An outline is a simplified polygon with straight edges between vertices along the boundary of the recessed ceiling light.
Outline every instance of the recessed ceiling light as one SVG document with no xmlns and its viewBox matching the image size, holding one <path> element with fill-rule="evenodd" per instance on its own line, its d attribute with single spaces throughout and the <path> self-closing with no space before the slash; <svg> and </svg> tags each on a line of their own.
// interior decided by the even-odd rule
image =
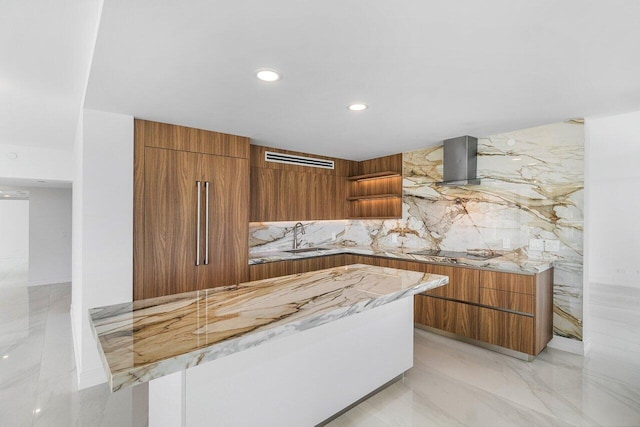
<svg viewBox="0 0 640 427">
<path fill-rule="evenodd" d="M 10 196 L 11 195 L 7 194 L 3 196 L 6 198 L 9 198 Z"/>
<path fill-rule="evenodd" d="M 9 357 L 9 355 L 3 355 L 3 359 L 8 359 Z"/>
<path fill-rule="evenodd" d="M 512 158 L 512 161 L 520 161 L 523 159 L 519 158 Z"/>
<path fill-rule="evenodd" d="M 355 103 L 349 105 L 348 108 L 351 111 L 362 111 L 367 109 L 368 107 L 369 106 L 363 103 Z"/>
<path fill-rule="evenodd" d="M 280 77 L 279 73 L 274 70 L 268 69 L 261 69 L 256 72 L 256 74 L 257 78 L 263 81 L 268 82 L 273 82 L 277 81 L 281 78 Z"/>
</svg>

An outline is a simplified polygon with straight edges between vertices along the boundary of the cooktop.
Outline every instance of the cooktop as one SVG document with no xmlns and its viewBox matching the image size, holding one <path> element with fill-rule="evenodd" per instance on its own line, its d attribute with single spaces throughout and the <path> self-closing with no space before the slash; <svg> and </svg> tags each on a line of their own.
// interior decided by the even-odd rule
<svg viewBox="0 0 640 427">
<path fill-rule="evenodd" d="M 499 256 L 501 255 L 489 250 L 483 250 L 463 252 L 450 251 L 436 250 L 424 250 L 420 251 L 409 253 L 415 255 L 421 255 L 437 257 L 448 258 L 463 258 L 473 260 L 488 260 Z"/>
</svg>

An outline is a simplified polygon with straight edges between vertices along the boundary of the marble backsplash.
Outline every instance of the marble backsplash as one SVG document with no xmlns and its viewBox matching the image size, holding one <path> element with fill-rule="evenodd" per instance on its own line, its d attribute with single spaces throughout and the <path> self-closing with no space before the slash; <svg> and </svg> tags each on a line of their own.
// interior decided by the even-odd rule
<svg viewBox="0 0 640 427">
<path fill-rule="evenodd" d="M 580 340 L 582 336 L 583 239 L 584 133 L 582 121 L 570 121 L 479 138 L 478 143 L 478 176 L 482 184 L 475 186 L 442 186 L 435 184 L 442 180 L 442 145 L 403 154 L 403 217 L 397 220 L 357 220 L 304 222 L 305 234 L 300 236 L 303 246 L 334 244 L 349 246 L 371 246 L 375 248 L 407 248 L 461 251 L 480 249 L 515 250 L 532 258 L 556 256 L 554 287 L 554 334 Z M 252 223 L 250 227 L 250 246 L 251 254 L 292 248 L 294 222 Z M 530 251 L 529 239 L 558 240 L 560 248 L 558 252 Z"/>
</svg>

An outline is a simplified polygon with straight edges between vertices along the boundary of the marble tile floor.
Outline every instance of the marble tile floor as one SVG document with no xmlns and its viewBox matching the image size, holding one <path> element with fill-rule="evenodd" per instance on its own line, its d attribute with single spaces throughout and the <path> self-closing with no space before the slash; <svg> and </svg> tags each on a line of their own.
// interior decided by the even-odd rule
<svg viewBox="0 0 640 427">
<path fill-rule="evenodd" d="M 590 318 L 592 331 L 591 349 L 587 357 L 547 348 L 533 362 L 529 363 L 416 329 L 414 345 L 414 366 L 403 379 L 358 405 L 328 425 L 333 427 L 356 426 L 634 426 L 640 426 L 640 307 L 640 289 L 591 284 Z"/>
<path fill-rule="evenodd" d="M 640 315 L 637 308 L 619 311 L 609 307 L 610 301 L 600 301 L 595 292 L 591 302 L 600 304 L 591 310 L 594 317 L 594 341 L 590 355 L 584 357 L 548 348 L 534 362 L 529 363 L 416 329 L 414 366 L 405 377 L 331 422 L 330 426 L 595 426 L 640 426 L 640 358 L 636 357 L 634 349 L 640 333 L 628 325 L 637 325 Z M 110 393 L 106 384 L 77 391 L 69 312 L 71 287 L 68 283 L 36 287 L 0 287 L 0 426 L 115 426 L 134 427 L 146 425 L 145 387 Z M 633 297 L 626 295 L 622 302 L 633 308 Z M 606 333 L 615 325 L 625 330 L 616 334 Z M 595 330 L 611 342 L 596 335 Z M 612 342 L 621 347 L 611 348 Z M 603 299 L 609 291 L 603 290 Z"/>
<path fill-rule="evenodd" d="M 145 401 L 146 386 L 111 394 L 106 384 L 79 391 L 77 386 L 70 318 L 71 287 L 69 283 L 51 285 L 28 287 L 24 286 L 0 287 L 0 426 L 5 427 L 39 426 L 134 427 L 146 425 L 146 406 L 138 404 Z"/>
</svg>

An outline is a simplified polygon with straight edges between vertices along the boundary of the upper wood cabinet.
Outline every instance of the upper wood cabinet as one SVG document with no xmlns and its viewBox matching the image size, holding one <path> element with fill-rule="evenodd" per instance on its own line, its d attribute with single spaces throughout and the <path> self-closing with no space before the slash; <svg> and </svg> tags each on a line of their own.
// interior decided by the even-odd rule
<svg viewBox="0 0 640 427">
<path fill-rule="evenodd" d="M 321 220 L 330 220 L 352 218 L 402 218 L 402 154 L 393 155 L 359 162 L 253 145 L 251 145 L 251 204 L 250 221 L 255 222 Z M 300 156 L 334 161 L 334 169 L 319 168 L 301 165 L 270 162 L 264 158 L 267 151 L 289 155 Z"/>
<path fill-rule="evenodd" d="M 135 119 L 135 141 L 142 141 L 145 147 L 150 147 L 217 155 L 230 157 L 249 158 L 249 138 L 245 137 L 175 125 L 150 121 Z"/>
<path fill-rule="evenodd" d="M 346 215 L 346 177 L 354 169 L 353 162 L 339 159 L 259 146 L 251 145 L 251 187 L 250 218 L 252 222 L 320 220 L 344 219 Z M 334 161 L 335 169 L 328 169 L 265 161 L 265 151 L 330 160 Z"/>
<path fill-rule="evenodd" d="M 145 121 L 135 120 L 134 247 L 134 300 L 178 293 L 248 281 L 248 220 L 249 180 L 248 139 L 206 131 Z M 207 154 L 211 152 L 221 152 L 234 155 L 227 156 Z M 196 148 L 205 152 L 195 152 Z"/>
</svg>

